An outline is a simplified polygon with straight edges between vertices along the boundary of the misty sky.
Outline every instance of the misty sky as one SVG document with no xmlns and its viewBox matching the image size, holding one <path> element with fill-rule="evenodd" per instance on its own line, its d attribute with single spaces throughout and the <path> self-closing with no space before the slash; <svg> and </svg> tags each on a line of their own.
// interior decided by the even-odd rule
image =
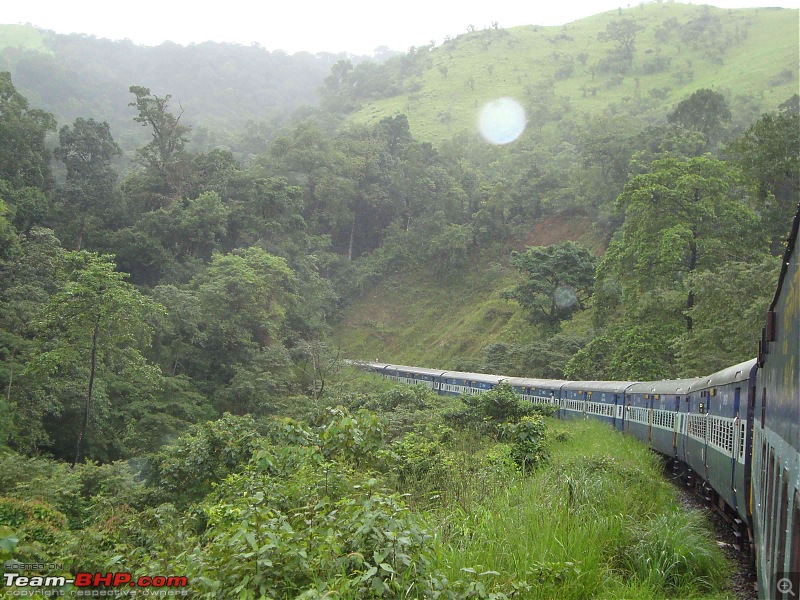
<svg viewBox="0 0 800 600">
<path fill-rule="evenodd" d="M 248 45 L 255 41 L 270 50 L 348 52 L 356 54 L 369 54 L 380 45 L 401 51 L 433 41 L 439 44 L 446 35 L 454 36 L 465 32 L 469 24 L 481 29 L 496 21 L 502 27 L 532 24 L 559 25 L 601 12 L 639 5 L 611 0 L 537 0 L 399 0 L 391 3 L 360 0 L 233 0 L 211 2 L 176 0 L 140 0 L 130 3 L 89 0 L 0 0 L 0 24 L 27 23 L 61 33 L 83 33 L 114 39 L 130 39 L 139 44 L 156 45 L 166 40 L 184 44 L 206 41 L 235 42 Z M 800 7 L 800 0 L 691 0 L 697 4 L 710 4 L 726 8 L 765 6 Z"/>
</svg>

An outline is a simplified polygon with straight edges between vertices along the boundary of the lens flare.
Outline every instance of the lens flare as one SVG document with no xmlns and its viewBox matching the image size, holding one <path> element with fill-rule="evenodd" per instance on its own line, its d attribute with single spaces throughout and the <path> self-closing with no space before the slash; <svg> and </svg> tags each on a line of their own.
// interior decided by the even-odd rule
<svg viewBox="0 0 800 600">
<path fill-rule="evenodd" d="M 554 299 L 556 306 L 562 309 L 570 308 L 578 302 L 577 296 L 573 287 L 563 285 L 558 287 L 554 293 Z"/>
<path fill-rule="evenodd" d="M 517 139 L 525 129 L 526 123 L 526 116 L 523 108 L 515 99 L 504 97 L 488 103 L 482 108 L 479 117 L 479 129 L 482 136 L 490 143 L 500 145 L 507 144 Z"/>
</svg>

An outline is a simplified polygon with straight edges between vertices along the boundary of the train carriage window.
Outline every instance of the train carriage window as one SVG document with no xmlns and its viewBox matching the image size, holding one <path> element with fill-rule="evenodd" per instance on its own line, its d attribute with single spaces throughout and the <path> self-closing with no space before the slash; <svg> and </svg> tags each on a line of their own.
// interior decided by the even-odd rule
<svg viewBox="0 0 800 600">
<path fill-rule="evenodd" d="M 738 451 L 739 459 L 742 459 L 744 455 L 746 442 L 746 424 L 743 420 L 740 423 L 740 428 L 739 447 Z"/>
</svg>

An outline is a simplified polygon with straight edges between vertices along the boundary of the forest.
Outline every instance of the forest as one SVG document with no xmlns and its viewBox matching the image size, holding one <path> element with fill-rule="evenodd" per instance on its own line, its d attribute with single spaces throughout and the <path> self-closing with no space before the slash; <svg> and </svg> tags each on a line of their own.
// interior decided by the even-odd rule
<svg viewBox="0 0 800 600">
<path fill-rule="evenodd" d="M 619 456 L 608 455 L 603 430 L 571 430 L 501 387 L 491 398 L 443 400 L 420 389 L 397 389 L 349 369 L 343 358 L 407 359 L 414 364 L 534 377 L 647 380 L 706 374 L 751 357 L 777 278 L 786 235 L 800 197 L 800 96 L 788 94 L 776 102 L 704 86 L 684 73 L 685 94 L 662 92 L 582 111 L 546 94 L 544 84 L 531 84 L 525 99 L 528 127 L 516 143 L 496 147 L 468 128 L 431 140 L 458 118 L 459 104 L 424 125 L 418 108 L 461 68 L 435 64 L 454 48 L 510 35 L 496 28 L 382 59 L 270 55 L 257 48 L 227 49 L 265 62 L 251 94 L 207 94 L 207 105 L 188 109 L 177 93 L 152 91 L 146 68 L 125 70 L 125 90 L 86 103 L 88 114 L 57 121 L 81 103 L 54 108 L 62 88 L 23 94 L 16 75 L 32 86 L 31 68 L 66 73 L 86 45 L 136 55 L 130 44 L 83 38 L 61 39 L 51 55 L 12 47 L 2 50 L 0 83 L 0 403 L 0 559 L 66 563 L 65 572 L 96 570 L 188 575 L 196 598 L 344 597 L 584 597 L 588 590 L 603 589 L 608 597 L 669 597 L 691 593 L 725 594 L 725 565 L 694 516 L 681 514 L 652 457 L 619 438 Z M 510 489 L 545 504 L 526 506 L 544 527 L 555 497 L 567 507 L 551 526 L 571 528 L 598 502 L 610 506 L 601 530 L 574 529 L 567 547 L 514 550 L 531 553 L 521 565 L 485 542 L 502 530 L 492 519 L 510 511 Z M 630 8 L 593 33 L 594 50 L 561 80 L 584 68 L 596 82 L 661 76 L 634 40 L 645 28 Z M 469 328 L 473 346 L 398 350 L 374 313 L 375 296 L 392 296 L 429 331 Z M 724 21 L 699 9 L 685 22 L 665 20 L 650 34 L 696 47 L 709 60 L 733 60 L 737 39 Z M 485 301 L 484 292 L 497 300 L 472 323 L 448 321 L 448 307 Z M 582 223 L 578 232 L 537 245 L 538 225 Z M 201 65 L 222 47 L 147 49 L 189 55 Z M 410 110 L 363 116 L 399 94 Z M 270 90 L 270 115 L 255 115 L 259 85 Z M 672 543 L 677 563 L 653 566 L 662 543 Z M 797 63 L 780 65 L 781 85 L 798 80 Z M 643 498 L 613 487 L 612 476 L 651 494 Z M 669 529 L 686 532 L 683 540 L 657 537 Z M 274 67 L 286 85 L 275 85 L 265 73 Z M 95 81 L 114 63 L 95 64 Z M 576 99 L 597 97 L 588 87 Z"/>
</svg>

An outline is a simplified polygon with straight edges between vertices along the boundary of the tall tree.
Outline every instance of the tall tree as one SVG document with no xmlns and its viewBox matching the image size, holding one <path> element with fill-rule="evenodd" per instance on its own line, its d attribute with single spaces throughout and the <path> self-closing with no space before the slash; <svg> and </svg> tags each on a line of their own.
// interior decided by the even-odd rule
<svg viewBox="0 0 800 600">
<path fill-rule="evenodd" d="M 699 89 L 677 105 L 674 110 L 667 115 L 668 122 L 678 124 L 687 129 L 700 131 L 705 137 L 708 150 L 713 149 L 722 138 L 725 130 L 725 124 L 731 120 L 731 113 L 726 100 L 722 94 L 709 89 Z"/>
<path fill-rule="evenodd" d="M 783 247 L 800 195 L 800 97 L 795 95 L 782 105 L 779 111 L 765 114 L 745 131 L 742 137 L 728 146 L 726 152 L 741 169 L 754 188 L 756 200 L 755 208 L 762 216 L 771 239 L 771 251 L 777 255 L 783 253 Z"/>
<path fill-rule="evenodd" d="M 547 324 L 557 329 L 561 321 L 569 318 L 577 311 L 583 309 L 586 301 L 592 293 L 596 260 L 587 249 L 574 242 L 567 241 L 550 246 L 530 247 L 523 253 L 512 252 L 512 263 L 527 276 L 526 280 L 519 284 L 512 290 L 504 293 L 504 297 L 514 300 L 530 312 L 531 321 Z"/>
<path fill-rule="evenodd" d="M 51 230 L 35 227 L 28 232 L 19 236 L 12 255 L 0 261 L 0 381 L 4 398 L 8 406 L 15 405 L 12 421 L 18 431 L 25 426 L 25 421 L 32 422 L 42 418 L 36 407 L 18 394 L 20 374 L 23 369 L 36 334 L 36 320 L 52 294 L 56 293 L 64 283 L 64 260 L 65 252 Z M 14 441 L 19 447 L 33 448 L 42 440 L 37 431 L 28 436 L 17 436 L 15 431 Z M 0 230 L 3 220 L 0 214 Z"/>
<path fill-rule="evenodd" d="M 624 223 L 612 242 L 599 269 L 599 280 L 611 279 L 622 283 L 626 302 L 630 304 L 642 296 L 657 291 L 662 294 L 667 290 L 673 290 L 683 297 L 686 330 L 691 331 L 695 294 L 689 276 L 700 270 L 709 270 L 726 261 L 745 260 L 758 256 L 765 250 L 765 241 L 761 235 L 756 215 L 740 201 L 741 191 L 733 170 L 726 163 L 707 157 L 698 157 L 687 160 L 665 159 L 653 161 L 649 172 L 632 177 L 616 202 L 625 215 Z"/>
<path fill-rule="evenodd" d="M 126 275 L 116 271 L 111 257 L 80 251 L 66 254 L 68 278 L 63 289 L 51 297 L 39 320 L 36 348 L 24 375 L 35 394 L 67 419 L 76 419 L 77 423 L 60 422 L 61 433 L 74 430 L 72 464 L 83 461 L 88 437 L 108 422 L 110 410 L 107 388 L 109 381 L 118 374 L 143 386 L 157 379 L 158 370 L 147 363 L 140 350 L 149 343 L 152 331 L 146 320 L 147 314 L 160 308 L 125 281 Z"/>
<path fill-rule="evenodd" d="M 47 191 L 52 186 L 52 178 L 50 170 L 50 154 L 45 143 L 47 133 L 56 129 L 56 122 L 54 116 L 44 111 L 29 108 L 28 101 L 15 89 L 9 72 L 0 72 L 0 179 L 7 180 L 13 188 L 31 187 Z"/>
<path fill-rule="evenodd" d="M 725 263 L 713 270 L 697 272 L 692 276 L 691 285 L 695 291 L 697 300 L 690 313 L 694 328 L 682 336 L 676 345 L 680 370 L 683 375 L 715 372 L 725 367 L 751 358 L 755 352 L 754 340 L 759 339 L 764 315 L 768 309 L 780 271 L 780 258 L 766 255 L 751 263 L 739 262 Z"/>
<path fill-rule="evenodd" d="M 66 168 L 66 181 L 60 194 L 63 217 L 68 224 L 69 233 L 74 240 L 76 250 L 81 250 L 85 231 L 90 220 L 96 220 L 108 206 L 112 198 L 116 175 L 111 163 L 114 157 L 121 154 L 121 150 L 113 139 L 107 122 L 98 123 L 93 119 L 77 118 L 72 127 L 66 126 L 62 127 L 59 133 L 59 145 L 55 151 L 55 157 L 64 163 Z"/>
<path fill-rule="evenodd" d="M 616 42 L 616 51 L 626 62 L 629 69 L 631 65 L 635 48 L 635 40 L 639 32 L 643 30 L 644 26 L 629 18 L 623 18 L 621 19 L 616 19 L 607 24 L 605 31 L 599 33 L 597 38 L 601 41 L 612 41 Z"/>
<path fill-rule="evenodd" d="M 133 85 L 129 89 L 136 99 L 128 105 L 137 108 L 138 114 L 133 120 L 151 129 L 152 141 L 138 151 L 139 160 L 146 168 L 155 181 L 155 190 L 158 194 L 157 199 L 162 206 L 181 196 L 189 175 L 189 162 L 185 149 L 189 139 L 190 127 L 180 124 L 183 110 L 176 116 L 169 111 L 169 104 L 172 96 L 168 94 L 162 98 L 151 93 L 149 88 Z"/>
</svg>

